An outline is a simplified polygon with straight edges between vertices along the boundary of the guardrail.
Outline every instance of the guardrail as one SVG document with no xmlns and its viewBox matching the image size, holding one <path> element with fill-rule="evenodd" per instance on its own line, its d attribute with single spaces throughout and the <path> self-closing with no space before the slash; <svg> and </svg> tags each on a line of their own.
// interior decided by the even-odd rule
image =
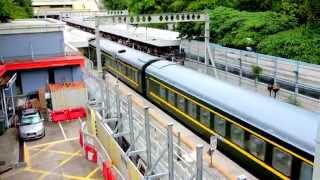
<svg viewBox="0 0 320 180">
<path fill-rule="evenodd" d="M 277 84 L 281 89 L 281 93 L 287 97 L 286 101 L 292 101 L 292 98 L 295 103 L 300 103 L 303 105 L 307 102 L 307 108 L 311 106 L 311 110 L 320 111 L 319 105 L 320 101 L 320 65 L 311 64 L 262 54 L 246 51 L 223 47 L 215 44 L 210 44 L 211 49 L 210 50 L 213 57 L 214 64 L 210 64 L 208 68 L 220 72 L 217 74 L 222 74 L 218 79 L 225 79 L 224 77 L 228 76 L 241 79 L 233 82 L 234 84 L 242 86 L 241 84 L 242 80 L 249 82 L 256 80 L 256 77 L 253 72 L 253 66 L 259 66 L 262 70 L 257 79 L 258 84 L 264 86 L 264 90 L 270 84 Z M 204 52 L 204 43 L 197 41 L 182 41 L 181 46 L 184 50 L 186 55 L 186 59 L 193 64 L 197 64 L 197 69 L 201 68 L 206 69 L 203 56 Z"/>
<path fill-rule="evenodd" d="M 277 83 L 284 89 L 295 92 L 297 94 L 308 96 L 312 98 L 319 99 L 320 97 L 320 65 L 313 64 L 272 56 L 241 50 L 224 47 L 214 44 L 210 44 L 210 50 L 215 63 L 214 68 L 240 76 L 244 76 L 248 78 L 254 78 L 252 72 L 252 65 L 262 67 L 262 72 L 259 81 L 266 83 Z M 184 50 L 187 57 L 200 63 L 204 63 L 204 43 L 197 41 L 182 41 L 181 46 Z"/>
</svg>

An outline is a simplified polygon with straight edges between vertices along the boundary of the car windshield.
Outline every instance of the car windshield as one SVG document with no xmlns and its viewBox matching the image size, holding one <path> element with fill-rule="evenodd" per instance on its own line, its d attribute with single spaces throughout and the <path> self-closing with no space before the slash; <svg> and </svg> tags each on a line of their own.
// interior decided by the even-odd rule
<svg viewBox="0 0 320 180">
<path fill-rule="evenodd" d="M 40 119 L 38 115 L 34 115 L 32 116 L 28 116 L 22 117 L 22 124 L 24 125 L 31 124 L 35 124 L 40 122 Z"/>
</svg>

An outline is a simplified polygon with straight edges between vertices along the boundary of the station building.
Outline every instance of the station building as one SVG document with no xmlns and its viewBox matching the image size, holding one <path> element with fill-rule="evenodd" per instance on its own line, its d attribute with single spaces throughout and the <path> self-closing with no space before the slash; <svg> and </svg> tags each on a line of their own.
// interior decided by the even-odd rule
<svg viewBox="0 0 320 180">
<path fill-rule="evenodd" d="M 60 12 L 65 11 L 98 11 L 99 9 L 98 4 L 96 0 L 32 0 L 32 5 L 35 17 L 49 17 L 58 19 Z"/>
<path fill-rule="evenodd" d="M 25 20 L 18 20 L 8 23 L 0 24 L 0 98 L 0 129 L 7 128 L 13 124 L 13 119 L 15 111 L 15 104 L 17 97 L 24 97 L 28 98 L 37 96 L 39 89 L 45 87 L 49 84 L 77 82 L 82 80 L 82 68 L 85 62 L 84 57 L 78 52 L 74 51 L 65 44 L 63 32 L 65 24 L 59 21 L 52 19 L 29 19 Z"/>
</svg>

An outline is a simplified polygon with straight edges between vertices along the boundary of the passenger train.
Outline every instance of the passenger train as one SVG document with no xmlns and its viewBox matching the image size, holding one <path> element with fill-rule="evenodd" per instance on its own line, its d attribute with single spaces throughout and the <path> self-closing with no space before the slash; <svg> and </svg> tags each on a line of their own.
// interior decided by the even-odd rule
<svg viewBox="0 0 320 180">
<path fill-rule="evenodd" d="M 213 135 L 218 136 L 218 149 L 260 179 L 283 179 L 312 180 L 313 164 L 316 144 L 315 139 L 320 115 L 289 104 L 277 101 L 271 98 L 239 88 L 193 70 L 184 67 L 178 64 L 161 59 L 105 39 L 101 40 L 102 58 L 104 65 L 104 69 L 115 76 L 181 122 L 207 140 Z M 95 56 L 95 41 L 92 40 L 87 55 Z"/>
</svg>

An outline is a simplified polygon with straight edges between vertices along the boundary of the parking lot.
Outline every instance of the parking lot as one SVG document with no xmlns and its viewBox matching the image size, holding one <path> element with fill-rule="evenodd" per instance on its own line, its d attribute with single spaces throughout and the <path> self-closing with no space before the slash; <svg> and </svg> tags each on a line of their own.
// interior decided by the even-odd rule
<svg viewBox="0 0 320 180">
<path fill-rule="evenodd" d="M 24 147 L 24 154 L 27 165 L 23 168 L 12 170 L 0 176 L 0 179 L 6 180 L 13 179 L 17 180 L 22 179 L 76 179 L 80 180 L 85 179 L 103 179 L 100 168 L 95 164 L 88 161 L 84 158 L 84 153 L 79 144 L 79 128 L 80 126 L 79 121 L 74 121 L 70 122 L 66 122 L 57 124 L 50 122 L 45 122 L 46 132 L 46 136 L 41 139 L 32 141 L 25 142 Z"/>
</svg>

